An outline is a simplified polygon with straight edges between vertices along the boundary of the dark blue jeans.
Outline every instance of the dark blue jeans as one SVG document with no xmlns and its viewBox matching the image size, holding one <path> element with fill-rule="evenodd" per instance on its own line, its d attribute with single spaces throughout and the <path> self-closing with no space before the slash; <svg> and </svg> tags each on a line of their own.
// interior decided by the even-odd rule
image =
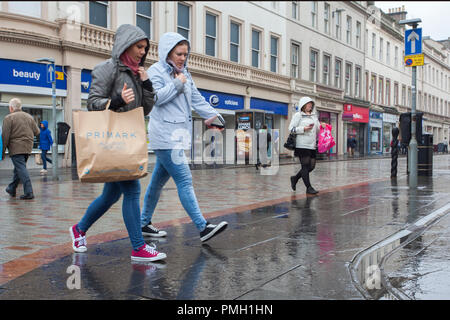
<svg viewBox="0 0 450 320">
<path fill-rule="evenodd" d="M 41 150 L 41 156 L 43 164 L 43 169 L 47 170 L 47 160 L 50 163 L 52 163 L 52 160 L 48 158 L 47 159 L 46 153 L 47 155 L 48 150 Z"/>
<path fill-rule="evenodd" d="M 81 220 L 78 224 L 78 228 L 85 233 L 91 226 L 95 222 L 115 203 L 119 200 L 122 194 L 124 195 L 122 206 L 123 219 L 128 232 L 133 249 L 136 250 L 145 244 L 142 233 L 140 223 L 140 184 L 139 180 L 132 180 L 128 181 L 113 182 L 105 183 L 102 194 L 90 204 Z"/>
<path fill-rule="evenodd" d="M 10 156 L 14 166 L 13 176 L 13 180 L 8 186 L 8 190 L 15 192 L 18 186 L 19 182 L 22 182 L 24 190 L 24 194 L 28 194 L 33 193 L 32 185 L 26 165 L 29 155 L 27 154 L 18 154 Z"/>
</svg>

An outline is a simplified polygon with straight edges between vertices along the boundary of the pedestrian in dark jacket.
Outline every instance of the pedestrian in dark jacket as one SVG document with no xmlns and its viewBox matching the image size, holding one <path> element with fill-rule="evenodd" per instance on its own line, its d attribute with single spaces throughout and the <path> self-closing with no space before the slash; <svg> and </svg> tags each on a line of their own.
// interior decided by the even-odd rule
<svg viewBox="0 0 450 320">
<path fill-rule="evenodd" d="M 154 103 L 155 94 L 150 81 L 143 67 L 149 48 L 149 41 L 143 30 L 133 25 L 126 24 L 120 26 L 116 32 L 111 58 L 95 67 L 92 73 L 92 82 L 89 94 L 87 106 L 89 111 L 104 110 L 110 100 L 110 109 L 117 112 L 125 112 L 143 106 L 144 111 L 143 116 L 149 113 Z M 80 222 L 70 228 L 73 249 L 77 252 L 83 252 L 87 251 L 86 242 L 86 231 L 123 195 L 122 212 L 125 225 L 127 229 L 133 249 L 131 256 L 131 261 L 154 261 L 164 259 L 166 255 L 155 250 L 144 242 L 140 224 L 140 180 L 128 180 L 130 181 L 109 182 L 104 184 L 103 193 L 90 204 Z"/>
<path fill-rule="evenodd" d="M 34 197 L 32 186 L 28 171 L 26 165 L 28 158 L 32 151 L 34 136 L 39 135 L 39 129 L 35 121 L 31 115 L 22 111 L 22 105 L 20 99 L 14 98 L 9 101 L 9 108 L 10 114 L 5 117 L 3 121 L 2 136 L 3 147 L 2 150 L 2 157 L 3 159 L 7 148 L 14 167 L 14 171 L 13 180 L 6 189 L 6 191 L 10 196 L 15 197 L 19 182 L 22 182 L 24 190 L 24 194 L 19 199 L 33 199 Z"/>
<path fill-rule="evenodd" d="M 41 174 L 46 174 L 47 172 L 47 162 L 52 163 L 51 159 L 47 158 L 46 153 L 47 155 L 48 150 L 50 150 L 53 143 L 53 138 L 52 140 L 51 132 L 48 128 L 48 121 L 44 120 L 40 123 L 39 148 L 41 151 L 41 156 L 43 164 L 43 169 L 41 170 Z"/>
</svg>

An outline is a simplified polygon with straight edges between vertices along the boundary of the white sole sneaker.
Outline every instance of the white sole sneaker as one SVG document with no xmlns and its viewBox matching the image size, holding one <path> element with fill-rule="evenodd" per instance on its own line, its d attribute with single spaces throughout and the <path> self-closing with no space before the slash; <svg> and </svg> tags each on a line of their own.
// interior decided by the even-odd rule
<svg viewBox="0 0 450 320">
<path fill-rule="evenodd" d="M 165 259 L 167 257 L 165 253 L 159 253 L 154 257 L 149 258 L 139 257 L 131 256 L 131 260 L 133 261 L 142 262 L 151 262 Z"/>
<path fill-rule="evenodd" d="M 202 236 L 200 238 L 202 242 L 204 242 L 208 240 L 214 236 L 225 230 L 228 224 L 227 222 L 223 221 L 217 225 L 210 231 Z M 200 233 L 202 234 L 205 230 L 204 231 Z M 207 227 L 208 229 L 208 224 Z"/>
<path fill-rule="evenodd" d="M 74 246 L 75 241 L 75 237 L 73 233 L 72 227 L 71 226 L 69 230 L 72 240 L 72 247 L 74 251 L 80 253 L 85 252 L 87 251 L 87 247 L 86 246 L 82 246 L 78 248 Z"/>
</svg>

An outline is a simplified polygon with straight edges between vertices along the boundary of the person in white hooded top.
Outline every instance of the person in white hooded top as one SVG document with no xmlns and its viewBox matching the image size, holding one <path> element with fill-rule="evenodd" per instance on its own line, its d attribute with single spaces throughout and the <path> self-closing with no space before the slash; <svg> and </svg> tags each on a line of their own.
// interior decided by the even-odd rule
<svg viewBox="0 0 450 320">
<path fill-rule="evenodd" d="M 192 109 L 205 119 L 205 123 L 208 127 L 220 115 L 205 99 L 198 91 L 190 74 L 187 69 L 187 63 L 190 51 L 190 42 L 180 34 L 173 32 L 167 32 L 161 36 L 158 49 L 159 61 L 148 69 L 147 73 L 157 93 L 157 98 L 151 113 L 148 127 L 150 147 L 155 152 L 156 160 L 151 179 L 145 194 L 141 215 L 141 228 L 143 234 L 155 237 L 163 237 L 167 235 L 166 231 L 160 230 L 152 225 L 151 220 L 161 194 L 164 184 L 172 177 L 176 185 L 181 203 L 200 233 L 200 239 L 204 242 L 223 231 L 227 226 L 227 221 L 222 221 L 216 225 L 205 220 L 200 209 L 193 187 L 192 177 L 184 151 L 191 149 L 192 123 Z"/>
<path fill-rule="evenodd" d="M 294 132 L 296 135 L 296 147 L 293 155 L 300 157 L 301 168 L 296 175 L 290 177 L 292 189 L 295 191 L 298 180 L 302 178 L 305 185 L 307 194 L 317 194 L 318 192 L 311 186 L 309 174 L 315 168 L 316 162 L 316 151 L 317 139 L 321 124 L 324 129 L 327 123 L 319 123 L 314 101 L 308 97 L 302 97 L 299 102 L 299 106 L 300 110 L 294 115 L 289 125 L 289 130 Z"/>
</svg>

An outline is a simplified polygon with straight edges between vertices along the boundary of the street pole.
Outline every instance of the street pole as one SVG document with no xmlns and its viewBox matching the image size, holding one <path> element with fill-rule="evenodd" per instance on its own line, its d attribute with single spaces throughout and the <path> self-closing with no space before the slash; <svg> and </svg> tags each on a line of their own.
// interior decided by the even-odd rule
<svg viewBox="0 0 450 320">
<path fill-rule="evenodd" d="M 52 155 L 52 172 L 53 180 L 57 180 L 58 179 L 57 175 L 58 159 L 58 152 L 57 137 L 56 116 L 56 77 L 53 77 L 52 82 L 52 111 L 53 121 L 52 125 L 53 129 L 53 133 L 54 137 L 53 136 Z"/>
<path fill-rule="evenodd" d="M 416 70 L 417 66 L 412 66 L 412 97 L 411 120 L 411 138 L 409 146 L 408 155 L 410 163 L 409 164 L 410 171 L 409 176 L 409 188 L 417 188 L 418 170 L 418 145 L 416 137 Z"/>
</svg>

